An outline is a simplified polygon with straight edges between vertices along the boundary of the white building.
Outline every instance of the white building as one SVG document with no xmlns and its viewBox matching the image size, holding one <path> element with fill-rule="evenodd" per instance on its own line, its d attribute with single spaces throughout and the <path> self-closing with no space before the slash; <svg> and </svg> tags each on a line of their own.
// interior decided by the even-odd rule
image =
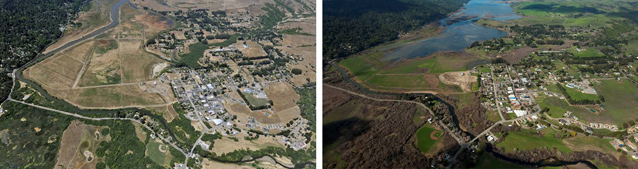
<svg viewBox="0 0 638 169">
<path fill-rule="evenodd" d="M 521 117 L 522 116 L 527 115 L 527 111 L 523 110 L 514 110 L 514 114 L 515 113 L 517 117 Z"/>
</svg>

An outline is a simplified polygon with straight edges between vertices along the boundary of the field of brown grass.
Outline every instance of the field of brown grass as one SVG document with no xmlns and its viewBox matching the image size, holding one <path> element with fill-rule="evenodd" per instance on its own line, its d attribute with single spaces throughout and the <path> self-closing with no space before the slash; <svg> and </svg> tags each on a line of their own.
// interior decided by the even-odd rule
<svg viewBox="0 0 638 169">
<path fill-rule="evenodd" d="M 256 140 L 247 141 L 243 138 L 248 135 L 244 133 L 240 133 L 234 136 L 234 137 L 238 138 L 238 142 L 225 137 L 221 139 L 215 140 L 215 144 L 211 151 L 217 154 L 229 153 L 235 150 L 241 149 L 245 149 L 256 150 L 270 146 L 277 146 L 281 147 L 283 145 L 277 141 L 277 137 L 260 137 Z"/>
<path fill-rule="evenodd" d="M 267 56 L 267 54 L 259 44 L 250 40 L 246 40 L 248 41 L 238 41 L 235 43 L 235 47 L 246 57 L 251 58 Z M 245 48 L 244 46 L 244 42 L 246 46 Z"/>
<path fill-rule="evenodd" d="M 153 55 L 146 52 L 141 49 L 142 41 L 136 40 L 120 40 L 120 51 L 119 55 L 121 60 L 122 68 L 123 73 L 122 82 L 126 83 L 147 81 L 152 79 L 152 75 L 153 65 L 164 62 L 164 61 Z"/>
<path fill-rule="evenodd" d="M 121 81 L 121 71 L 119 55 L 118 50 L 114 49 L 115 50 L 110 50 L 105 53 L 101 54 L 94 53 L 91 57 L 89 62 L 83 73 L 80 81 L 78 85 L 79 87 L 90 86 L 102 85 L 111 84 L 119 84 Z"/>
</svg>

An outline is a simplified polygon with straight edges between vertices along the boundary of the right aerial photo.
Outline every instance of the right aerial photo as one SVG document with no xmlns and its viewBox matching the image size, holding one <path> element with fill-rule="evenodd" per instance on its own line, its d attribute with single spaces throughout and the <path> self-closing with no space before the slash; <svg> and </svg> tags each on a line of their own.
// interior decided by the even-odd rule
<svg viewBox="0 0 638 169">
<path fill-rule="evenodd" d="M 322 99 L 323 155 L 323 168 L 599 168 L 638 168 L 638 76 L 638 0 L 323 0 L 323 70 Z"/>
</svg>

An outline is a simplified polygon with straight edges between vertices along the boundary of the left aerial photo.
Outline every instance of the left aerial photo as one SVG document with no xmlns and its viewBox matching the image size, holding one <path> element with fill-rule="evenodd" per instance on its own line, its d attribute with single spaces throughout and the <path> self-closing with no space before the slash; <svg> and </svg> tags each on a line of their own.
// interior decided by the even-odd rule
<svg viewBox="0 0 638 169">
<path fill-rule="evenodd" d="M 316 128 L 316 0 L 27 0 L 6 0 L 0 8 L 0 136 L 0 168 L 87 168 L 92 169 L 145 168 L 316 168 L 317 135 Z"/>
</svg>

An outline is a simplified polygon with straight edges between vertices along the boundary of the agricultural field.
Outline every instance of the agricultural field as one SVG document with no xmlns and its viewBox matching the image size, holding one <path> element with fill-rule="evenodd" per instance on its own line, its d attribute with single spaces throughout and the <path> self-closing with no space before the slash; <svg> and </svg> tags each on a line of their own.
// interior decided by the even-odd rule
<svg viewBox="0 0 638 169">
<path fill-rule="evenodd" d="M 38 83 L 51 94 L 82 108 L 89 108 L 110 109 L 117 108 L 155 106 L 165 104 L 175 101 L 172 93 L 168 85 L 158 85 L 151 89 L 143 83 L 155 80 L 158 67 L 166 67 L 168 63 L 149 53 L 145 52 L 142 48 L 144 37 L 150 37 L 172 26 L 172 22 L 166 18 L 154 13 L 134 8 L 130 5 L 123 5 L 121 11 L 122 24 L 106 34 L 93 40 L 89 40 L 55 55 L 25 70 L 25 77 Z"/>
<path fill-rule="evenodd" d="M 376 75 L 366 81 L 369 85 L 375 88 L 402 89 L 424 90 L 430 88 L 430 85 L 428 81 L 427 75 L 421 74 L 407 74 L 403 75 Z M 432 77 L 428 79 L 436 79 L 436 77 Z"/>
<path fill-rule="evenodd" d="M 417 130 L 416 136 L 417 134 L 417 143 L 418 149 L 424 153 L 428 153 L 433 147 L 436 149 L 436 143 L 438 143 L 438 141 L 437 140 L 443 136 L 444 132 L 441 131 L 428 126 L 424 126 Z"/>
<path fill-rule="evenodd" d="M 370 88 L 382 90 L 398 90 L 402 91 L 411 90 L 428 90 L 446 92 L 467 92 L 477 89 L 473 86 L 476 81 L 476 76 L 469 75 L 469 72 L 454 72 L 468 70 L 467 65 L 474 61 L 478 60 L 478 58 L 460 53 L 449 52 L 437 53 L 427 57 L 403 60 L 396 63 L 385 62 L 381 60 L 385 53 L 376 51 L 370 54 L 353 56 L 341 61 L 339 64 L 349 70 L 357 79 Z"/>
<path fill-rule="evenodd" d="M 563 115 L 566 111 L 570 111 L 576 116 L 584 120 L 592 122 L 603 122 L 596 119 L 599 119 L 599 115 L 597 115 L 585 108 L 577 106 L 569 106 L 567 102 L 557 97 L 552 97 L 542 96 L 536 98 L 541 108 L 549 108 L 548 115 L 555 118 L 563 117 Z"/>
<path fill-rule="evenodd" d="M 599 118 L 604 119 L 608 119 L 608 121 L 613 121 L 614 123 L 619 125 L 629 120 L 636 119 L 638 118 L 638 115 L 634 113 L 626 113 L 629 112 L 634 112 L 638 111 L 638 95 L 635 94 L 638 93 L 638 86 L 628 80 L 619 81 L 615 80 L 604 80 L 594 86 L 598 94 L 603 96 L 605 98 L 605 102 L 603 103 L 604 109 L 600 114 Z"/>
<path fill-rule="evenodd" d="M 144 90 L 135 82 L 145 82 L 153 79 L 153 69 L 155 65 L 165 62 L 152 55 L 141 51 L 139 41 L 125 41 L 105 40 L 95 40 L 82 43 L 77 46 L 55 55 L 25 70 L 24 74 L 26 78 L 33 80 L 38 83 L 52 95 L 65 100 L 79 107 L 86 108 L 104 108 L 141 107 L 148 105 L 157 105 L 172 102 L 172 92 L 165 97 L 159 94 Z M 104 53 L 97 52 L 102 50 Z"/>
<path fill-rule="evenodd" d="M 519 14 L 525 16 L 524 18 L 510 21 L 512 24 L 527 25 L 537 24 L 558 25 L 564 25 L 567 27 L 586 27 L 597 28 L 609 26 L 616 20 L 624 20 L 624 18 L 616 16 L 605 14 L 607 12 L 615 12 L 608 9 L 610 8 L 601 8 L 591 4 L 592 1 L 586 2 L 569 2 L 569 3 L 562 1 L 548 1 L 546 2 L 524 2 L 513 5 L 514 10 Z M 605 2 L 594 2 L 612 6 L 620 5 L 618 4 L 613 4 Z"/>
<path fill-rule="evenodd" d="M 551 148 L 555 147 L 561 152 L 568 153 L 573 151 L 563 143 L 561 139 L 555 137 L 554 135 L 557 131 L 548 128 L 540 130 L 542 136 L 535 130 L 521 129 L 521 132 L 510 132 L 501 143 L 496 144 L 497 147 L 503 147 L 506 153 L 516 153 L 515 149 L 519 151 L 524 150 L 531 150 L 535 148 L 539 148 L 546 147 Z"/>
</svg>

